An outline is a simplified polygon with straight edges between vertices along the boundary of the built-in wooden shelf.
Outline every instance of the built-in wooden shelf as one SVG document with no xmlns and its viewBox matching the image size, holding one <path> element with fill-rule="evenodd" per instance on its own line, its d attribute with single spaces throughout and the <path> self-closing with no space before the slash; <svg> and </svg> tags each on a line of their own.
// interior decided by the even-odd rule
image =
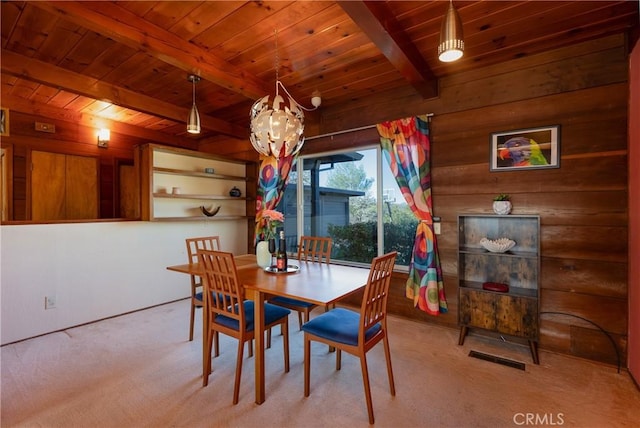
<svg viewBox="0 0 640 428">
<path fill-rule="evenodd" d="M 141 185 L 143 193 L 142 204 L 142 219 L 152 221 L 211 220 L 215 221 L 226 220 L 245 220 L 250 221 L 255 218 L 255 185 L 247 185 L 256 182 L 255 166 L 254 162 L 226 158 L 201 152 L 152 144 L 148 144 L 140 148 L 140 163 L 143 171 Z M 219 211 L 215 216 L 206 216 L 199 207 L 209 205 L 206 201 L 214 201 Z M 216 173 L 204 172 L 211 167 Z M 230 196 L 238 190 L 241 196 Z"/>
</svg>

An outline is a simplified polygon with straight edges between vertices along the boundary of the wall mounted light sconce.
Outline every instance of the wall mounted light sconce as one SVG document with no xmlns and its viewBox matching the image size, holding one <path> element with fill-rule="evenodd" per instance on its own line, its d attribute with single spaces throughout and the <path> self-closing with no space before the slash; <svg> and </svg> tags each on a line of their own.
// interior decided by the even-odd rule
<svg viewBox="0 0 640 428">
<path fill-rule="evenodd" d="M 99 130 L 97 138 L 97 143 L 98 147 L 103 148 L 107 148 L 110 140 L 110 130 L 105 128 L 103 128 Z"/>
<path fill-rule="evenodd" d="M 463 56 L 464 48 L 462 25 L 461 19 L 451 0 L 450 1 L 449 7 L 442 23 L 440 37 L 440 42 L 438 46 L 438 57 L 441 62 L 452 62 L 458 60 Z"/>
</svg>

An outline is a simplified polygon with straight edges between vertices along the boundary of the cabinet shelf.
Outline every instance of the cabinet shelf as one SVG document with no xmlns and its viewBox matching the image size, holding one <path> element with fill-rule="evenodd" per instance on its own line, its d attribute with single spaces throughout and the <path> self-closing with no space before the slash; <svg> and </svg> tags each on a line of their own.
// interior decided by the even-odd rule
<svg viewBox="0 0 640 428">
<path fill-rule="evenodd" d="M 488 290 L 484 290 L 482 287 L 484 282 L 472 281 L 462 281 L 461 279 L 459 286 L 462 288 L 466 288 L 472 290 L 499 295 L 513 296 L 534 298 L 537 299 L 537 289 L 533 289 L 518 287 L 510 287 L 508 292 L 499 292 Z"/>
<path fill-rule="evenodd" d="M 197 194 L 182 194 L 160 193 L 153 193 L 153 197 L 158 198 L 181 199 L 188 199 L 211 200 L 241 200 L 245 201 L 247 200 L 251 200 L 251 198 L 241 197 L 237 197 L 217 195 Z"/>
<path fill-rule="evenodd" d="M 199 216 L 169 217 L 155 217 L 152 221 L 198 221 L 196 220 L 205 221 L 218 221 L 233 220 L 246 219 L 251 218 L 246 216 L 231 216 L 217 215 L 212 217 L 208 217 L 203 215 Z"/>
<path fill-rule="evenodd" d="M 459 248 L 459 253 L 467 254 L 480 255 L 490 257 L 509 257 L 538 259 L 538 254 L 534 252 L 520 251 L 508 251 L 501 253 L 495 252 L 491 252 L 482 248 L 469 247 Z"/>
<path fill-rule="evenodd" d="M 184 170 L 158 167 L 154 167 L 153 171 L 160 174 L 164 174 L 195 177 L 213 179 L 223 180 L 244 181 L 251 181 L 248 178 L 240 176 L 225 175 L 217 174 L 213 174 L 195 171 Z"/>
</svg>

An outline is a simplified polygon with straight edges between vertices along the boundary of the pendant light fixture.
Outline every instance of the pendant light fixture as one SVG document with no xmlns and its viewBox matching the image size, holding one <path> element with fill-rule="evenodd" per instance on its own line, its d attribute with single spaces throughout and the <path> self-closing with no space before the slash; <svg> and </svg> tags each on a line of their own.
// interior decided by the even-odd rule
<svg viewBox="0 0 640 428">
<path fill-rule="evenodd" d="M 202 79 L 198 76 L 194 75 L 188 75 L 188 81 L 192 82 L 193 92 L 193 102 L 192 107 L 190 111 L 187 126 L 187 132 L 193 134 L 199 134 L 201 131 L 201 127 L 199 113 L 196 104 L 196 91 L 195 87 L 197 82 L 198 82 Z"/>
<path fill-rule="evenodd" d="M 450 4 L 441 26 L 440 41 L 438 48 L 438 56 L 440 61 L 445 62 L 452 62 L 457 60 L 463 56 L 464 48 L 462 25 L 460 17 L 453 5 L 452 0 L 450 0 Z"/>
<path fill-rule="evenodd" d="M 250 111 L 250 141 L 255 150 L 264 156 L 272 156 L 278 159 L 282 157 L 298 154 L 304 143 L 304 115 L 303 110 L 312 111 L 320 107 L 321 101 L 319 92 L 314 92 L 311 101 L 314 108 L 308 109 L 298 104 L 279 80 L 279 62 L 277 38 L 277 30 L 275 34 L 276 42 L 276 71 L 275 96 L 270 107 L 268 94 L 254 103 Z M 286 98 L 279 94 L 280 88 L 286 94 Z"/>
</svg>

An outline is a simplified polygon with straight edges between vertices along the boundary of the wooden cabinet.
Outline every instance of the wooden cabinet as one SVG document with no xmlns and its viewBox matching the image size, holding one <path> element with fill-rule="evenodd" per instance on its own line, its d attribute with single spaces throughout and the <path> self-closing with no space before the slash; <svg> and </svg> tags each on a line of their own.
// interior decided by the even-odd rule
<svg viewBox="0 0 640 428">
<path fill-rule="evenodd" d="M 469 328 L 479 328 L 527 340 L 530 347 L 534 363 L 538 364 L 537 344 L 539 337 L 539 329 L 540 221 L 537 215 L 459 215 L 458 222 L 459 244 L 458 248 L 459 308 L 459 322 L 460 328 L 459 345 L 462 345 Z M 480 240 L 485 237 L 492 240 L 503 238 L 509 238 L 517 243 L 512 249 L 503 253 L 491 252 L 482 247 Z M 489 291 L 483 288 L 483 283 L 494 283 L 507 284 L 509 288 L 508 292 Z"/>
<path fill-rule="evenodd" d="M 31 151 L 31 221 L 42 221 L 92 219 L 98 218 L 98 159 L 91 157 L 37 151 Z"/>
<path fill-rule="evenodd" d="M 255 163 L 227 159 L 213 155 L 194 151 L 149 144 L 141 148 L 142 219 L 154 221 L 161 220 L 222 220 L 251 218 L 255 216 Z M 200 208 L 204 206 L 209 211 L 217 211 L 216 216 L 206 216 Z M 239 191 L 240 196 L 230 196 L 232 190 Z M 214 169 L 212 173 L 204 170 Z"/>
</svg>

